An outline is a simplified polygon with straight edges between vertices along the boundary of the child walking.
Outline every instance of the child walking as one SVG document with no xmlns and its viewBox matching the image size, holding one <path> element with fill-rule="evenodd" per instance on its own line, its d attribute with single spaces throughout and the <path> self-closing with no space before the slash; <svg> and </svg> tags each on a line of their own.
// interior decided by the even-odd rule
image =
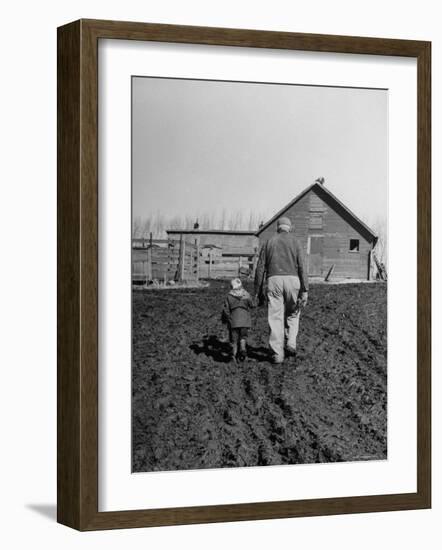
<svg viewBox="0 0 442 550">
<path fill-rule="evenodd" d="M 232 356 L 239 359 L 240 361 L 244 361 L 247 355 L 247 344 L 248 332 L 252 325 L 250 311 L 254 306 L 252 298 L 248 292 L 243 287 L 240 278 L 235 278 L 230 283 L 231 289 L 225 300 L 222 315 L 222 322 L 228 325 L 229 331 L 230 341 L 232 348 Z"/>
</svg>

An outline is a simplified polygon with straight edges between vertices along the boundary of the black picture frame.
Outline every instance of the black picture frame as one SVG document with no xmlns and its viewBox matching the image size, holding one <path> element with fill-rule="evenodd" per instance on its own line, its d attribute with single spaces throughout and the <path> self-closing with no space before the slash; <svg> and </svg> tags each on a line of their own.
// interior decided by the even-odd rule
<svg viewBox="0 0 442 550">
<path fill-rule="evenodd" d="M 58 461 L 58 522 L 79 530 L 92 530 L 338 514 L 431 508 L 431 229 L 431 46 L 430 42 L 387 39 L 166 25 L 115 21 L 79 20 L 58 28 Z M 417 258 L 418 281 L 417 326 L 417 493 L 375 495 L 208 506 L 104 512 L 98 510 L 98 162 L 98 40 L 104 39 L 131 40 L 338 53 L 412 57 L 417 59 L 418 76 L 417 207 L 418 211 Z"/>
</svg>

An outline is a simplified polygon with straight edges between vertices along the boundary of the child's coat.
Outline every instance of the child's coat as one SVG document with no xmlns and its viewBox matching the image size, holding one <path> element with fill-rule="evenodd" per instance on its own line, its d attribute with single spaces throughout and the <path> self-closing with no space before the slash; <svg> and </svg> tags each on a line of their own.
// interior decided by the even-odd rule
<svg viewBox="0 0 442 550">
<path fill-rule="evenodd" d="M 251 296 L 246 290 L 242 288 L 238 290 L 231 290 L 225 299 L 222 315 L 222 320 L 230 325 L 230 328 L 251 328 L 252 324 L 250 309 L 254 307 L 254 304 Z"/>
</svg>

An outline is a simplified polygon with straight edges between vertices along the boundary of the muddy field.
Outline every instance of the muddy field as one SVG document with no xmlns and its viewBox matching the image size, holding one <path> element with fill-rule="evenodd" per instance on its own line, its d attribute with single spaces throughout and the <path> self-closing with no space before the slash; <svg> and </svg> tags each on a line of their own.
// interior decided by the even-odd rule
<svg viewBox="0 0 442 550">
<path fill-rule="evenodd" d="M 212 281 L 209 289 L 133 291 L 133 471 L 152 471 L 383 459 L 387 458 L 387 351 L 386 322 L 387 289 L 385 283 L 311 286 L 308 305 L 301 317 L 297 359 L 272 366 L 267 350 L 266 308 L 259 308 L 254 313 L 254 326 L 249 339 L 249 358 L 241 365 L 228 360 L 229 345 L 226 328 L 220 323 L 220 310 L 229 284 Z"/>
</svg>

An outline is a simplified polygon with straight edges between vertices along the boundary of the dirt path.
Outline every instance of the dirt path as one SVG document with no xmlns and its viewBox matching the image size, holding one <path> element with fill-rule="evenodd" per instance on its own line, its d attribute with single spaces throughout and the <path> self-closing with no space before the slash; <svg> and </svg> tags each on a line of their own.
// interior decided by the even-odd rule
<svg viewBox="0 0 442 550">
<path fill-rule="evenodd" d="M 133 471 L 190 469 L 342 461 L 386 458 L 387 447 L 386 434 L 387 375 L 386 360 L 386 284 L 312 286 L 308 307 L 302 316 L 297 360 L 279 365 L 270 365 L 267 353 L 267 326 L 265 309 L 257 309 L 255 325 L 250 338 L 249 359 L 242 364 L 229 362 L 226 330 L 219 321 L 219 313 L 227 287 L 227 283 L 215 283 L 207 290 L 133 292 Z"/>
</svg>

